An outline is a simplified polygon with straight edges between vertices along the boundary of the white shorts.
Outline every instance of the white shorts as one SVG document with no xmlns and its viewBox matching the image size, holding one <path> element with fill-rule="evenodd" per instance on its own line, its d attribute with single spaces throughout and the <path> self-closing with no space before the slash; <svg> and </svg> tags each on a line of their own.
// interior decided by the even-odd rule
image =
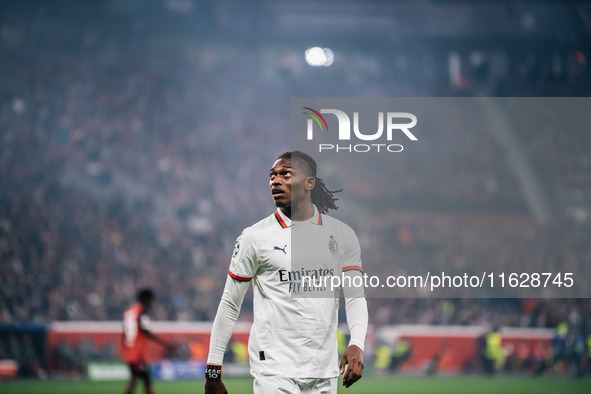
<svg viewBox="0 0 591 394">
<path fill-rule="evenodd" d="M 253 374 L 254 379 L 253 388 L 254 394 L 274 394 L 278 393 L 301 394 L 337 394 L 338 381 L 336 377 L 332 378 L 290 378 L 274 375 Z"/>
</svg>

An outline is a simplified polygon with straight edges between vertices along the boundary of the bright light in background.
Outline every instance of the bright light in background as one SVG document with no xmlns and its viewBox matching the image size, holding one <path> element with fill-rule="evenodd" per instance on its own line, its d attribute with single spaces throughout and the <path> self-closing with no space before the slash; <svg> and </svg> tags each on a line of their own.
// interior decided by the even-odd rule
<svg viewBox="0 0 591 394">
<path fill-rule="evenodd" d="M 305 53 L 306 60 L 309 65 L 314 66 L 323 66 L 325 63 L 327 59 L 323 49 L 319 47 L 312 47 L 308 49 L 307 49 Z"/>
<path fill-rule="evenodd" d="M 317 67 L 322 66 L 329 66 L 333 64 L 334 60 L 334 55 L 333 51 L 328 48 L 312 47 L 306 50 L 305 54 L 306 62 L 311 66 Z"/>
</svg>

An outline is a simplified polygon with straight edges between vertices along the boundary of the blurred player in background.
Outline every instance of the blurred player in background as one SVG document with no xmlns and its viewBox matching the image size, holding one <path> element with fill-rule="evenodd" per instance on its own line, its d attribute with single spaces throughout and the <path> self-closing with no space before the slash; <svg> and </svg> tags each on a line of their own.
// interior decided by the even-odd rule
<svg viewBox="0 0 591 394">
<path fill-rule="evenodd" d="M 153 394 L 151 383 L 147 353 L 147 341 L 151 340 L 159 344 L 168 350 L 172 348 L 171 344 L 152 333 L 149 329 L 149 318 L 147 314 L 153 304 L 155 297 L 154 292 L 150 289 L 143 289 L 137 292 L 137 302 L 128 307 L 123 315 L 123 327 L 122 350 L 123 360 L 129 365 L 131 373 L 131 377 L 125 393 L 130 394 L 134 391 L 135 385 L 138 378 L 142 380 L 144 385 L 144 390 L 146 394 Z"/>
<path fill-rule="evenodd" d="M 362 289 L 343 288 L 346 304 L 347 321 L 350 332 L 350 342 L 339 363 L 337 349 L 338 297 L 301 298 L 292 296 L 304 289 L 299 271 L 291 271 L 292 245 L 292 227 L 298 229 L 300 235 L 312 235 L 305 252 L 324 275 L 330 270 L 332 275 L 353 277 L 362 275 L 359 242 L 353 230 L 341 222 L 324 214 L 330 209 L 336 210 L 335 198 L 322 179 L 316 177 L 317 168 L 315 160 L 305 153 L 295 151 L 281 154 L 271 168 L 269 185 L 277 210 L 271 215 L 243 231 L 236 241 L 226 284 L 213 325 L 207 364 L 205 390 L 206 394 L 227 393 L 221 378 L 223 356 L 241 307 L 244 296 L 252 280 L 254 292 L 254 320 L 249 339 L 249 358 L 255 394 L 284 392 L 289 393 L 337 393 L 337 376 L 344 373 L 342 385 L 349 387 L 363 376 L 363 351 L 368 321 L 367 303 Z"/>
</svg>

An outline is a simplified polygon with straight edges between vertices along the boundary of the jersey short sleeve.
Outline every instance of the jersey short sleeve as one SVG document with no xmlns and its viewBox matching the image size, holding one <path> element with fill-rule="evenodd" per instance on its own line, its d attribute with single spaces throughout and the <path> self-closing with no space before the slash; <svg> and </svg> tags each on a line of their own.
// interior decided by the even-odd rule
<svg viewBox="0 0 591 394">
<path fill-rule="evenodd" d="M 255 239 L 253 232 L 250 228 L 243 231 L 243 232 L 237 239 L 235 243 L 230 265 L 229 274 L 233 279 L 240 281 L 250 281 L 255 276 L 259 266 L 259 261 L 257 257 L 257 251 Z"/>
<path fill-rule="evenodd" d="M 139 326 L 142 330 L 149 331 L 150 329 L 151 320 L 150 319 L 148 315 L 144 313 L 142 313 L 139 318 Z"/>
<path fill-rule="evenodd" d="M 345 249 L 343 259 L 343 269 L 342 267 L 343 274 L 352 278 L 363 275 L 363 272 L 361 258 L 360 245 L 357 237 L 355 233 L 352 229 L 348 228 L 344 234 L 345 244 Z M 364 297 L 364 289 L 361 282 L 357 285 L 355 281 L 346 281 L 343 285 L 343 294 L 346 299 L 351 299 Z"/>
<path fill-rule="evenodd" d="M 343 272 L 353 271 L 357 271 L 362 272 L 362 265 L 361 258 L 360 245 L 357 237 L 355 233 L 352 229 L 348 228 L 344 233 L 344 245 L 345 249 L 343 259 Z"/>
</svg>

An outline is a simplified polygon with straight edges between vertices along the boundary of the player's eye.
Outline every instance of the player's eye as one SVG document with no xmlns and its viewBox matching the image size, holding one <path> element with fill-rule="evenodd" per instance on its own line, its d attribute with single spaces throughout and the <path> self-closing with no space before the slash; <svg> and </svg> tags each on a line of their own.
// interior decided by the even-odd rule
<svg viewBox="0 0 591 394">
<path fill-rule="evenodd" d="M 285 172 L 281 175 L 287 176 L 288 176 L 288 177 L 292 175 L 290 171 L 287 171 Z"/>
</svg>

